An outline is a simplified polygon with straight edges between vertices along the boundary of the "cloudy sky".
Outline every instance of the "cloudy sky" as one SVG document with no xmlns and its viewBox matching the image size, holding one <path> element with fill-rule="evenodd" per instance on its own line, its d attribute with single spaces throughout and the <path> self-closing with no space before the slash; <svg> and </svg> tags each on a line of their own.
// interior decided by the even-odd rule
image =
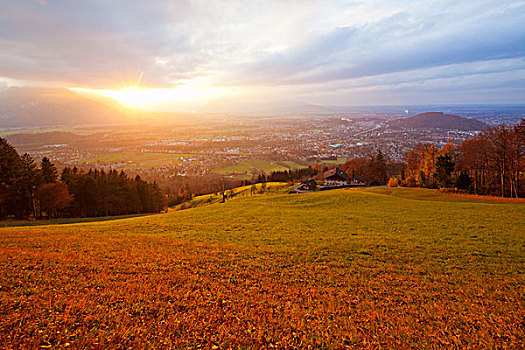
<svg viewBox="0 0 525 350">
<path fill-rule="evenodd" d="M 0 0 L 0 86 L 30 85 L 68 87 L 80 92 L 97 92 L 114 98 L 131 107 L 160 110 L 179 110 L 198 109 L 211 101 L 270 101 L 285 100 L 324 105 L 356 105 L 472 103 L 525 103 L 525 1 L 489 0 L 426 0 L 338 1 L 292 0 L 288 1 L 168 0 L 135 1 L 131 0 Z"/>
</svg>

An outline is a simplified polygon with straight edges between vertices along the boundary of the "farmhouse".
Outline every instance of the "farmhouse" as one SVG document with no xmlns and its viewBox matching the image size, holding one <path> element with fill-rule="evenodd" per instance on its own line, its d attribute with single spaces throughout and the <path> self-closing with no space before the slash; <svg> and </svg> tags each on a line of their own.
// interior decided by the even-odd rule
<svg viewBox="0 0 525 350">
<path fill-rule="evenodd" d="M 324 173 L 325 186 L 331 187 L 346 186 L 350 184 L 350 180 L 348 174 L 342 170 L 338 168 L 330 170 Z"/>
<path fill-rule="evenodd" d="M 301 184 L 300 188 L 302 189 L 300 190 L 308 190 L 312 191 L 316 189 L 318 185 L 316 180 L 312 179 L 309 179 Z"/>
</svg>

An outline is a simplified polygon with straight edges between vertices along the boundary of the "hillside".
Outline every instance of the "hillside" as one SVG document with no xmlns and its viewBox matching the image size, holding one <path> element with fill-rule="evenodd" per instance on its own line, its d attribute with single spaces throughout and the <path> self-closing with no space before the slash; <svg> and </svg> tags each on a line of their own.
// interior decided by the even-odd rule
<svg viewBox="0 0 525 350">
<path fill-rule="evenodd" d="M 279 194 L 247 196 L 226 202 L 160 215 L 102 222 L 54 226 L 0 228 L 0 317 L 0 342 L 17 348 L 60 347 L 71 346 L 75 348 L 97 347 L 208 348 L 413 348 L 492 348 L 519 347 L 525 338 L 525 330 L 521 325 L 525 316 L 524 231 L 523 203 L 487 203 L 471 197 L 452 197 L 432 190 L 372 188 L 335 190 L 311 194 Z"/>
<path fill-rule="evenodd" d="M 440 112 L 428 112 L 409 117 L 396 119 L 388 122 L 387 125 L 394 129 L 406 128 L 411 129 L 424 129 L 422 128 L 439 129 L 457 130 L 468 131 L 479 131 L 487 128 L 486 124 L 478 120 L 455 115 L 451 115 Z"/>
<path fill-rule="evenodd" d="M 104 103 L 83 97 L 67 89 L 51 88 L 30 88 L 12 87 L 7 89 L 0 89 L 0 128 L 11 127 L 24 127 L 89 124 L 101 124 L 123 122 L 128 119 L 118 110 L 110 107 Z"/>
<path fill-rule="evenodd" d="M 237 164 L 223 167 L 223 168 L 214 169 L 213 172 L 217 173 L 228 174 L 248 174 L 257 173 L 261 171 L 268 173 L 274 171 L 285 171 L 299 169 L 303 168 L 307 166 L 307 164 L 300 164 L 293 161 L 274 161 L 259 159 L 248 159 L 246 160 L 240 160 Z"/>
</svg>

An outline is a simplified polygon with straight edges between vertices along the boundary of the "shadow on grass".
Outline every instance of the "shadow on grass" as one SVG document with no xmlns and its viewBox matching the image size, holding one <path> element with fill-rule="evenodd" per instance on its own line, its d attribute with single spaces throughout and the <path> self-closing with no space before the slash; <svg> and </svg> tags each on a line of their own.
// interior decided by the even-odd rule
<svg viewBox="0 0 525 350">
<path fill-rule="evenodd" d="M 66 218 L 45 220 L 6 220 L 0 221 L 0 227 L 22 227 L 29 226 L 52 225 L 72 224 L 79 223 L 98 222 L 105 221 L 109 221 L 130 218 L 146 216 L 155 215 L 156 214 L 138 214 L 130 215 L 110 216 L 100 217 L 78 218 Z"/>
</svg>

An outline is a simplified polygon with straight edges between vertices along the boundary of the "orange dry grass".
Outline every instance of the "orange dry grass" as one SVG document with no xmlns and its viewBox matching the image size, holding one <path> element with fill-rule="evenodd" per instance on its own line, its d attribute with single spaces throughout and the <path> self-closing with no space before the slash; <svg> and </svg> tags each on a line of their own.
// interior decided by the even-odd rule
<svg viewBox="0 0 525 350">
<path fill-rule="evenodd" d="M 519 348 L 525 339 L 524 234 L 516 231 L 523 223 L 519 208 L 505 205 L 448 203 L 379 196 L 357 191 L 340 190 L 329 193 L 244 198 L 224 204 L 186 210 L 171 214 L 101 223 L 0 230 L 0 343 L 6 348 L 72 347 L 79 348 L 336 348 Z"/>
</svg>

